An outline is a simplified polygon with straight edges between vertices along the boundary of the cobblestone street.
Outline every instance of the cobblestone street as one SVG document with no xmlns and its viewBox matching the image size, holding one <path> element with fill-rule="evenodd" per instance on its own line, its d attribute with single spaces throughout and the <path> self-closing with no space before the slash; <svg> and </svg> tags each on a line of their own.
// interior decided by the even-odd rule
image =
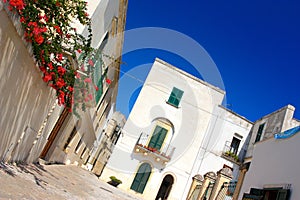
<svg viewBox="0 0 300 200">
<path fill-rule="evenodd" d="M 2 164 L 0 162 L 0 199 L 75 199 L 94 199 L 117 200 L 139 200 L 139 198 L 134 197 L 125 193 L 119 189 L 112 186 L 100 180 L 92 173 L 76 166 L 54 165 L 17 165 L 17 166 Z"/>
</svg>

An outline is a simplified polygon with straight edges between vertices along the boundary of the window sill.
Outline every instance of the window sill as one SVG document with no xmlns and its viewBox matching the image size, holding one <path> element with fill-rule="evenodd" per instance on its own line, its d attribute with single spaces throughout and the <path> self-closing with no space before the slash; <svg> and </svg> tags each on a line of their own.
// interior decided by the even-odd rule
<svg viewBox="0 0 300 200">
<path fill-rule="evenodd" d="M 166 102 L 167 104 L 176 108 L 180 108 L 180 107 L 173 104 L 167 101 Z"/>
</svg>

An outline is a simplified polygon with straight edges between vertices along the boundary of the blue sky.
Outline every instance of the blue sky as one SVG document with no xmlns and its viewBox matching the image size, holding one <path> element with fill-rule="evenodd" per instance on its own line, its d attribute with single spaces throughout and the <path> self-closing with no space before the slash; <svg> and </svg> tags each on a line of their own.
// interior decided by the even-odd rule
<svg viewBox="0 0 300 200">
<path fill-rule="evenodd" d="M 208 53 L 216 65 L 221 75 L 225 88 L 228 107 L 239 114 L 253 121 L 288 104 L 296 106 L 296 118 L 300 119 L 299 81 L 300 53 L 300 2 L 287 0 L 273 1 L 240 1 L 235 0 L 229 1 L 176 1 L 161 1 L 156 0 L 148 1 L 138 1 L 130 0 L 128 6 L 126 30 L 144 27 L 161 27 L 177 31 L 186 35 L 197 41 Z M 187 60 L 173 53 L 158 49 L 147 48 L 130 52 L 123 55 L 121 70 L 130 74 L 128 76 L 121 73 L 117 109 L 127 116 L 134 101 L 138 90 L 146 76 L 154 59 L 158 57 L 188 72 L 201 78 L 193 66 Z"/>
</svg>

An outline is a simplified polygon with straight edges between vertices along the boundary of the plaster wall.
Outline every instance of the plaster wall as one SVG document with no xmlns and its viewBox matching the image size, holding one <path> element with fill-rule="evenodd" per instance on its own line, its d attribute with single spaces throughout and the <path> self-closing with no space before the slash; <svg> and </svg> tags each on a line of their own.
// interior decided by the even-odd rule
<svg viewBox="0 0 300 200">
<path fill-rule="evenodd" d="M 1 20 L 0 27 L 0 88 L 1 93 L 0 102 L 0 125 L 1 129 L 0 138 L 0 158 L 5 160 L 16 161 L 33 160 L 37 158 L 41 149 L 36 149 L 32 152 L 33 147 L 36 142 L 42 146 L 38 140 L 43 139 L 40 135 L 47 134 L 47 129 L 53 126 L 53 120 L 49 120 L 47 127 L 41 128 L 44 123 L 46 118 L 49 119 L 48 114 L 55 102 L 55 93 L 45 84 L 41 78 L 41 74 L 35 64 L 27 48 L 18 33 L 13 23 L 4 10 L 0 10 L 0 16 Z"/>
<path fill-rule="evenodd" d="M 121 137 L 101 177 L 104 180 L 108 181 L 110 176 L 114 175 L 123 182 L 119 187 L 131 193 L 133 193 L 145 199 L 154 199 L 159 189 L 161 182 L 166 174 L 172 174 L 175 180 L 170 194 L 169 199 L 184 199 L 187 194 L 194 175 L 198 173 L 204 174 L 209 171 L 217 171 L 221 169 L 224 164 L 233 167 L 232 163 L 220 157 L 226 140 L 232 140 L 234 133 L 238 133 L 244 138 L 240 147 L 245 140 L 252 124 L 239 116 L 220 107 L 224 95 L 223 91 L 180 70 L 159 59 L 156 59 L 135 104 L 123 129 L 123 137 Z M 141 133 L 151 134 L 157 118 L 164 118 L 168 120 L 172 123 L 173 127 L 166 137 L 166 143 L 170 143 L 172 147 L 176 147 L 174 154 L 169 163 L 165 167 L 146 156 L 135 153 L 134 147 Z M 131 190 L 130 187 L 134 179 L 135 174 L 139 166 L 145 162 L 151 164 L 153 170 L 143 194 L 139 194 Z M 167 102 L 173 87 L 175 87 L 185 92 L 184 93 L 178 108 L 168 104 Z"/>
<path fill-rule="evenodd" d="M 247 158 L 251 158 L 252 157 L 252 153 L 255 146 L 255 141 L 259 127 L 261 124 L 265 124 L 262 135 L 260 141 L 273 137 L 274 134 L 278 133 L 283 132 L 300 124 L 298 120 L 293 119 L 293 117 L 295 109 L 292 105 L 288 105 L 274 112 L 263 117 L 255 122 L 254 123 L 253 128 L 251 131 L 251 137 L 248 148 L 246 156 Z"/>
<path fill-rule="evenodd" d="M 287 184 L 291 184 L 291 195 L 290 199 L 293 200 L 300 199 L 300 173 L 299 175 L 300 162 L 298 158 L 298 153 L 300 138 L 299 131 L 297 134 L 287 139 L 276 140 L 273 138 L 268 139 L 264 141 L 257 143 L 254 149 L 252 161 L 249 169 L 245 177 L 239 197 L 241 200 L 244 193 L 249 193 L 251 188 L 257 188 L 285 186 Z"/>
</svg>

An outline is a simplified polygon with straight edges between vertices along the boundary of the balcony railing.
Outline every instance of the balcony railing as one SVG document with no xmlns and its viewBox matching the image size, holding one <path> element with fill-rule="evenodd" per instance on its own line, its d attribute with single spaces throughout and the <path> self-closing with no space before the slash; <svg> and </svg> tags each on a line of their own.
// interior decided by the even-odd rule
<svg viewBox="0 0 300 200">
<path fill-rule="evenodd" d="M 170 161 L 174 153 L 175 149 L 175 147 L 173 147 L 169 144 L 165 143 L 164 142 L 161 149 L 158 149 L 160 150 L 148 146 L 149 137 L 150 136 L 144 133 L 141 133 L 140 137 L 139 138 L 136 143 L 134 151 L 137 153 L 143 154 L 145 156 L 150 156 L 154 158 L 156 162 L 160 162 L 165 165 Z"/>
<path fill-rule="evenodd" d="M 223 157 L 223 158 L 228 160 L 238 165 L 240 165 L 240 160 L 238 156 L 238 152 L 237 149 L 236 149 L 231 146 L 231 142 L 230 141 L 226 141 L 221 157 Z"/>
</svg>

